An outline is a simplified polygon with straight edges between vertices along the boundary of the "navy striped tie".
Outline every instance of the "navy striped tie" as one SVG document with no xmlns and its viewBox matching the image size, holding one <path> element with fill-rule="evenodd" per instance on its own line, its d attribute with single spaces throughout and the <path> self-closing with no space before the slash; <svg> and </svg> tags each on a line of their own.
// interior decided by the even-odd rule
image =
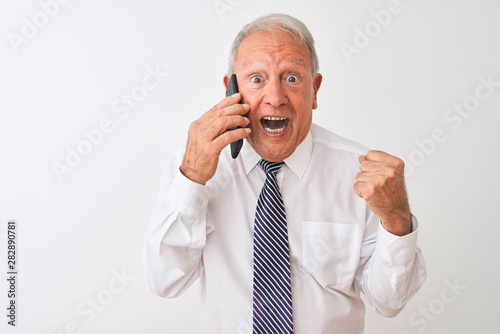
<svg viewBox="0 0 500 334">
<path fill-rule="evenodd" d="M 290 263 L 287 226 L 283 201 L 276 179 L 276 173 L 285 162 L 270 162 L 262 160 L 258 163 L 266 173 L 266 181 L 258 200 L 254 228 L 254 264 L 253 269 L 254 273 L 253 284 L 253 333 L 293 333 L 292 307 L 290 273 Z"/>
</svg>

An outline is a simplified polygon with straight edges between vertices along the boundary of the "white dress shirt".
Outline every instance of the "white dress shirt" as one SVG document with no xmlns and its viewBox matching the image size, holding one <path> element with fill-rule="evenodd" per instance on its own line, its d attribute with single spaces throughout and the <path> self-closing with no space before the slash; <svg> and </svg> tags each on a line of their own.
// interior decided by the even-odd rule
<svg viewBox="0 0 500 334">
<path fill-rule="evenodd" d="M 367 153 L 366 148 L 313 124 L 308 135 L 277 173 L 277 180 L 284 200 L 289 237 L 294 333 L 301 334 L 329 333 L 342 334 L 356 334 L 364 332 L 365 303 L 360 299 L 360 291 L 366 295 L 374 310 L 385 316 L 396 316 L 422 284 L 426 275 L 425 263 L 417 243 L 417 220 L 412 216 L 413 232 L 403 237 L 392 235 L 383 228 L 379 220 L 353 191 L 355 176 L 359 171 L 358 156 Z M 233 160 L 228 146 L 222 151 L 215 176 L 205 185 L 194 183 L 180 174 L 183 150 L 179 150 L 170 161 L 162 178 L 158 197 L 151 219 L 144 250 L 145 272 L 150 289 L 156 294 L 165 297 L 178 297 L 199 278 L 201 286 L 201 332 L 217 334 L 252 333 L 253 228 L 257 200 L 265 180 L 265 174 L 257 164 L 261 157 L 246 142 L 238 158 Z"/>
</svg>

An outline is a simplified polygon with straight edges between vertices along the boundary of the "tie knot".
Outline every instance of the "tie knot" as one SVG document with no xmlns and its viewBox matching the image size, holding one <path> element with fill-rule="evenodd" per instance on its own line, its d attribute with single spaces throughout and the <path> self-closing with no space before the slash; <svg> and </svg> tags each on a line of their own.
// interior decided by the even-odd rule
<svg viewBox="0 0 500 334">
<path fill-rule="evenodd" d="M 276 162 L 271 162 L 261 159 L 259 163 L 259 164 L 264 171 L 265 171 L 266 175 L 270 173 L 274 174 L 275 175 L 276 173 L 281 167 L 284 163 L 284 161 Z"/>
</svg>

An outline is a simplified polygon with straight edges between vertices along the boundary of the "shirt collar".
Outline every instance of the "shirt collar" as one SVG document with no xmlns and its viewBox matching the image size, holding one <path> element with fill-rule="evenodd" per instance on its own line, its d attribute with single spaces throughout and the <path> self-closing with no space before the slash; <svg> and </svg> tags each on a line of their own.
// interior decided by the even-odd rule
<svg viewBox="0 0 500 334">
<path fill-rule="evenodd" d="M 309 163 L 312 154 L 313 142 L 310 130 L 305 139 L 299 145 L 292 154 L 292 155 L 285 159 L 285 163 L 297 176 L 302 177 Z M 242 148 L 240 154 L 246 174 L 248 175 L 253 168 L 257 165 L 261 158 L 249 144 L 245 139 L 245 144 Z"/>
</svg>

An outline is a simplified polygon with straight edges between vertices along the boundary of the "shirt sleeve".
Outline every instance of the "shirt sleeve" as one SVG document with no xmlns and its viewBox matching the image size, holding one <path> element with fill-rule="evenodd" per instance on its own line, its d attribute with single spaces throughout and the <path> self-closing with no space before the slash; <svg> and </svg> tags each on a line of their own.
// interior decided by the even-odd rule
<svg viewBox="0 0 500 334">
<path fill-rule="evenodd" d="M 150 221 L 144 244 L 143 257 L 146 280 L 152 292 L 163 297 L 176 297 L 183 293 L 201 274 L 203 270 L 201 258 L 207 235 L 213 230 L 213 225 L 207 221 L 207 208 L 210 192 L 208 187 L 194 182 L 186 178 L 179 170 L 182 158 L 180 152 L 176 153 L 170 161 L 162 177 L 157 198 Z"/>
<path fill-rule="evenodd" d="M 416 217 L 412 215 L 412 233 L 401 237 L 392 234 L 384 229 L 378 218 L 372 213 L 369 218 L 368 225 L 376 228 L 367 228 L 364 242 L 362 248 L 362 258 L 356 276 L 356 283 L 369 300 L 374 310 L 383 316 L 390 317 L 396 316 L 422 285 L 426 277 L 426 268 L 421 249 L 417 246 L 418 224 Z"/>
</svg>

